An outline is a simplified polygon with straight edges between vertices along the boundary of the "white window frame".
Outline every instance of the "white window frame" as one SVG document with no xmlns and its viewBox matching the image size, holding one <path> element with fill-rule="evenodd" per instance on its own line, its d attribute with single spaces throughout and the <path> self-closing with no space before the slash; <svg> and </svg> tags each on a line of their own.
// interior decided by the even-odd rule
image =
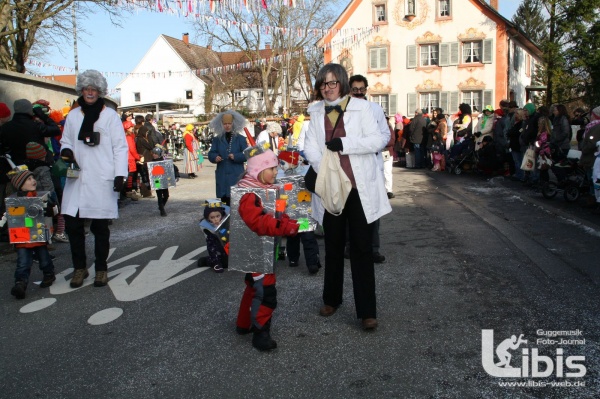
<svg viewBox="0 0 600 399">
<path fill-rule="evenodd" d="M 447 18 L 451 17 L 451 0 L 438 0 L 437 3 L 438 10 L 437 11 L 437 17 L 440 18 Z M 443 13 L 445 10 L 446 14 L 444 15 Z M 443 6 L 445 5 L 446 7 Z"/>
<path fill-rule="evenodd" d="M 421 44 L 419 47 L 419 60 L 420 66 L 439 66 L 439 43 L 431 43 L 429 44 Z M 426 60 L 424 63 L 424 56 L 426 56 Z"/>
<path fill-rule="evenodd" d="M 482 59 L 483 43 L 481 40 L 476 40 L 474 41 L 464 41 L 460 44 L 462 44 L 462 63 L 465 64 L 478 63 L 476 64 L 482 63 Z M 474 59 L 477 58 L 477 60 Z"/>
<path fill-rule="evenodd" d="M 405 15 L 417 15 L 417 1 L 415 0 L 406 0 L 405 7 Z"/>
<path fill-rule="evenodd" d="M 141 102 L 141 96 L 140 92 L 134 92 L 133 94 L 134 98 L 134 102 Z"/>
<path fill-rule="evenodd" d="M 419 92 L 419 109 L 427 109 L 428 113 L 431 113 L 434 108 L 440 107 L 440 92 Z"/>
<path fill-rule="evenodd" d="M 375 15 L 375 21 L 376 23 L 387 22 L 387 8 L 385 3 L 379 3 L 381 4 L 376 4 L 374 5 Z"/>
<path fill-rule="evenodd" d="M 261 90 L 257 90 L 256 93 L 256 97 L 258 101 L 264 101 L 264 92 Z"/>
<path fill-rule="evenodd" d="M 483 90 L 466 90 L 461 92 L 461 103 L 465 103 L 470 105 L 473 112 L 482 112 L 484 106 L 483 103 Z"/>
<path fill-rule="evenodd" d="M 389 47 L 385 46 L 386 47 L 372 47 L 368 49 L 369 53 L 369 61 L 368 59 L 369 70 L 385 70 L 389 68 Z M 376 53 L 376 62 L 377 66 L 375 67 L 372 66 L 372 58 L 374 49 Z M 386 64 L 381 66 L 381 52 L 385 53 Z"/>
<path fill-rule="evenodd" d="M 185 96 L 186 100 L 193 100 L 193 91 L 191 90 L 186 90 Z"/>
<path fill-rule="evenodd" d="M 371 101 L 375 102 L 375 103 L 379 104 L 386 113 L 389 112 L 389 95 L 385 94 L 376 94 L 371 96 Z"/>
</svg>

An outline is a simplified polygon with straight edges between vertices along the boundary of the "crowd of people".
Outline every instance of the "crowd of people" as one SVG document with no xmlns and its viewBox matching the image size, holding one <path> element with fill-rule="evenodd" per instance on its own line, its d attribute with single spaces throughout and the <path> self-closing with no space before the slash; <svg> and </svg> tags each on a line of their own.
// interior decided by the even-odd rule
<svg viewBox="0 0 600 399">
<path fill-rule="evenodd" d="M 578 108 L 571 120 L 564 105 L 558 104 L 549 109 L 528 103 L 521 108 L 513 101 L 501 101 L 497 110 L 487 104 L 480 114 L 474 114 L 469 104 L 460 104 L 457 114 L 446 115 L 443 109 L 416 109 L 411 119 L 398 114 L 389 118 L 378 104 L 367 100 L 368 80 L 362 75 L 349 76 L 340 64 L 327 64 L 317 73 L 315 99 L 308 107 L 309 121 L 302 115 L 280 121 L 248 120 L 232 109 L 219 113 L 207 124 L 212 136 L 206 156 L 215 167 L 215 195 L 221 205 L 204 209 L 203 217 L 216 229 L 225 217 L 225 208 L 231 206 L 232 186 L 248 190 L 235 206 L 249 231 L 260 236 L 289 238 L 289 267 L 298 266 L 302 242 L 309 273 L 314 276 L 320 269 L 319 248 L 313 231 L 299 233 L 299 223 L 284 213 L 277 215 L 266 210 L 260 194 L 266 189 L 277 189 L 277 173 L 301 173 L 311 195 L 312 216 L 322 230 L 325 247 L 323 302 L 318 312 L 323 317 L 332 317 L 342 305 L 345 258 L 350 260 L 356 318 L 366 332 L 378 327 L 374 264 L 386 261 L 379 247 L 379 223 L 391 210 L 393 163 L 404 161 L 407 168 L 437 171 L 459 167 L 468 158 L 473 168 L 487 175 L 499 174 L 532 186 L 543 185 L 559 172 L 552 167 L 571 161 L 572 124 L 578 126 L 576 134 L 579 167 L 585 170 L 596 213 L 600 213 L 600 106 L 587 113 Z M 84 223 L 87 218 L 94 237 L 95 272 L 94 287 L 106 286 L 111 220 L 118 217 L 119 203 L 154 197 L 149 182 L 148 161 L 163 161 L 174 146 L 169 141 L 178 136 L 163 135 L 151 115 L 118 114 L 104 103 L 107 87 L 106 79 L 96 70 L 81 72 L 77 80 L 78 100 L 65 109 L 54 110 L 42 99 L 33 104 L 24 98 L 14 102 L 12 120 L 8 107 L 0 102 L 0 141 L 4 154 L 10 154 L 11 162 L 1 171 L 2 196 L 14 191 L 23 196 L 35 196 L 38 189 L 51 192 L 50 206 L 61 204 L 60 211 L 52 213 L 55 241 L 69 243 L 74 272 L 69 285 L 78 289 L 88 276 Z M 237 320 L 237 333 L 253 333 L 252 346 L 263 351 L 278 347 L 271 335 L 271 318 L 277 304 L 274 273 L 265 273 L 256 271 L 245 275 L 246 289 L 242 297 Z M 19 299 L 25 298 L 32 261 L 36 257 L 44 277 L 40 288 L 49 287 L 55 281 L 53 260 L 45 243 L 17 244 L 18 259 L 12 295 Z M 193 180 L 203 159 L 205 131 L 190 123 L 180 130 L 184 175 Z M 209 266 L 218 274 L 228 267 L 228 251 L 216 237 L 207 236 Z M 169 197 L 168 188 L 155 189 L 161 217 L 166 215 L 165 206 Z"/>
<path fill-rule="evenodd" d="M 481 113 L 474 117 L 471 106 L 463 103 L 456 114 L 446 115 L 442 108 L 433 108 L 430 115 L 427 109 L 416 109 L 412 119 L 397 113 L 391 121 L 396 135 L 396 144 L 394 148 L 394 158 L 398 165 L 411 169 L 429 168 L 434 171 L 442 171 L 448 168 L 470 168 L 486 176 L 501 175 L 534 188 L 541 189 L 551 181 L 560 188 L 569 183 L 569 173 L 579 172 L 586 177 L 582 187 L 590 193 L 586 206 L 592 207 L 594 213 L 600 213 L 600 200 L 597 196 L 598 175 L 593 172 L 598 153 L 600 106 L 587 112 L 578 107 L 571 118 L 564 104 L 556 104 L 550 107 L 543 106 L 537 107 L 530 102 L 520 108 L 515 101 L 501 100 L 497 109 L 487 104 Z"/>
</svg>

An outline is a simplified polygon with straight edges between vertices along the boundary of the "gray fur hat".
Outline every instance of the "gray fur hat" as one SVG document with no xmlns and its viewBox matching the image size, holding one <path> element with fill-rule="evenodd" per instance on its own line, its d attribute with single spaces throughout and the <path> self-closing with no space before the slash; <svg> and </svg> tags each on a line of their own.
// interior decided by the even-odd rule
<svg viewBox="0 0 600 399">
<path fill-rule="evenodd" d="M 237 112 L 232 110 L 228 110 L 218 114 L 213 118 L 209 124 L 210 129 L 218 135 L 221 135 L 225 133 L 223 126 L 222 119 L 225 114 L 230 114 L 233 118 L 233 123 L 232 132 L 241 133 L 247 122 L 244 116 Z"/>
<path fill-rule="evenodd" d="M 78 75 L 77 78 L 76 91 L 78 95 L 82 95 L 82 92 L 84 88 L 91 86 L 95 88 L 99 91 L 99 95 L 102 97 L 106 96 L 108 92 L 107 89 L 107 82 L 103 75 L 99 71 L 95 70 L 86 70 Z"/>
</svg>

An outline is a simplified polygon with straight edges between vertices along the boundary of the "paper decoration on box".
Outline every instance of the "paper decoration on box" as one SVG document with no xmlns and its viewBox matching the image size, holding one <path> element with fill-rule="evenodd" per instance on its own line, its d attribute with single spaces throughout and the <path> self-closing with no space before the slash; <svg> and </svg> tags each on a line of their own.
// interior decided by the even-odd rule
<svg viewBox="0 0 600 399">
<path fill-rule="evenodd" d="M 19 196 L 15 193 L 5 199 L 8 228 L 9 240 L 11 244 L 45 242 L 48 240 L 50 226 L 46 224 L 45 212 L 50 192 L 45 191 L 38 191 L 36 197 Z"/>
<path fill-rule="evenodd" d="M 229 246 L 230 224 L 230 207 L 222 203 L 220 199 L 206 199 L 206 205 L 210 208 L 223 208 L 225 212 L 225 216 L 221 220 L 218 226 L 215 226 L 205 219 L 201 220 L 199 224 L 200 226 L 206 234 L 212 234 L 216 236 L 223 247 L 226 253 L 229 254 Z"/>
<path fill-rule="evenodd" d="M 250 229 L 241 218 L 239 211 L 239 206 L 240 200 L 246 193 L 253 193 L 260 197 L 265 212 L 275 214 L 276 211 L 277 189 L 251 188 L 247 188 L 231 187 L 230 235 L 229 260 L 229 269 L 246 272 L 265 273 L 273 273 L 277 247 L 280 237 L 260 236 L 250 230 Z"/>
<path fill-rule="evenodd" d="M 149 177 L 150 186 L 151 190 L 156 190 L 172 188 L 176 186 L 175 172 L 172 158 L 166 160 L 160 161 L 148 162 L 147 165 Z"/>
<path fill-rule="evenodd" d="M 312 218 L 312 193 L 306 189 L 305 185 L 304 176 L 296 174 L 279 173 L 277 177 L 277 184 L 281 186 L 279 193 L 279 201 L 285 201 L 284 212 L 292 219 L 297 220 L 300 226 L 299 233 L 303 232 L 314 231 L 318 225 L 317 221 Z"/>
</svg>

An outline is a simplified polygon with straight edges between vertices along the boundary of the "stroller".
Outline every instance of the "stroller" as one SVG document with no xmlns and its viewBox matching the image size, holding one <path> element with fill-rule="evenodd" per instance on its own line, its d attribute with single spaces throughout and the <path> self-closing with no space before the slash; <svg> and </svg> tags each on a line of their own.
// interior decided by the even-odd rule
<svg viewBox="0 0 600 399">
<path fill-rule="evenodd" d="M 446 162 L 446 169 L 449 173 L 453 173 L 459 175 L 465 170 L 474 169 L 478 161 L 477 154 L 475 150 L 475 141 L 470 137 L 463 142 L 452 147 Z"/>
<path fill-rule="evenodd" d="M 576 202 L 581 194 L 589 192 L 591 184 L 584 169 L 579 166 L 579 160 L 575 158 L 566 158 L 559 163 L 552 165 L 551 169 L 557 180 L 545 182 L 542 187 L 542 194 L 545 198 L 550 199 L 554 198 L 558 193 L 562 192 L 564 199 L 568 202 Z"/>
</svg>

